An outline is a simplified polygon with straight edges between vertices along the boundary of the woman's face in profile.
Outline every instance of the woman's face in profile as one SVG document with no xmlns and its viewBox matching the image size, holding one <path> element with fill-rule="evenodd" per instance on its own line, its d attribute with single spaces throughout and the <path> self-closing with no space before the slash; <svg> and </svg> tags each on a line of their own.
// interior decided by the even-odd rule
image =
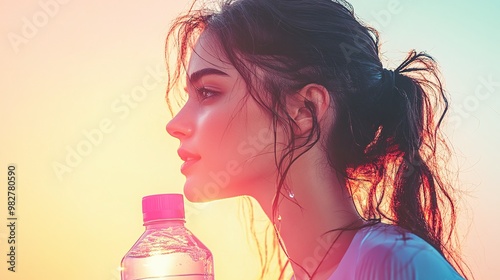
<svg viewBox="0 0 500 280">
<path fill-rule="evenodd" d="M 265 113 L 252 97 L 246 94 L 247 88 L 241 76 L 232 64 L 228 63 L 226 57 L 216 50 L 220 49 L 216 40 L 205 32 L 198 41 L 191 56 L 187 72 L 186 90 L 188 94 L 187 102 L 174 118 L 167 124 L 167 132 L 180 140 L 179 156 L 185 161 L 181 169 L 186 178 L 184 189 L 185 196 L 191 201 L 204 201 L 241 195 L 259 194 L 266 186 L 274 186 L 276 171 L 273 145 L 274 147 L 273 131 L 269 115 Z"/>
</svg>

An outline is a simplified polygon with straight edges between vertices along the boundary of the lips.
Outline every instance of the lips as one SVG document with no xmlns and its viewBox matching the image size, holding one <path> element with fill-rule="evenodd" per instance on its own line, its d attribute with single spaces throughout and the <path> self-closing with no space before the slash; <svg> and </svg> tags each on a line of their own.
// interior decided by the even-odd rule
<svg viewBox="0 0 500 280">
<path fill-rule="evenodd" d="M 178 152 L 179 157 L 184 161 L 184 162 L 181 167 L 181 172 L 184 173 L 185 171 L 186 170 L 195 163 L 201 158 L 199 155 L 195 154 L 184 149 L 179 149 Z"/>
<path fill-rule="evenodd" d="M 201 158 L 200 156 L 188 151 L 183 149 L 179 149 L 178 152 L 179 157 L 184 161 L 195 160 L 197 160 Z"/>
</svg>

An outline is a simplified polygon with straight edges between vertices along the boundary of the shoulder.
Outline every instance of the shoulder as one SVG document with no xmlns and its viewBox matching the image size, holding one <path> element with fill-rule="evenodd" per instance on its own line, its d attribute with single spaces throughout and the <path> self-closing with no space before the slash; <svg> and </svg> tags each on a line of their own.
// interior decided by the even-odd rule
<svg viewBox="0 0 500 280">
<path fill-rule="evenodd" d="M 363 236 L 359 245 L 358 263 L 356 269 L 357 279 L 430 279 L 462 279 L 440 253 L 429 244 L 416 235 L 395 226 L 381 224 L 363 230 Z"/>
</svg>

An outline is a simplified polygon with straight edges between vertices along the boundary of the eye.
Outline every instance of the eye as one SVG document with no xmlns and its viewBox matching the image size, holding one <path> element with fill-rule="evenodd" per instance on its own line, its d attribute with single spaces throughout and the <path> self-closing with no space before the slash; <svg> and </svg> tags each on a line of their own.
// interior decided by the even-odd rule
<svg viewBox="0 0 500 280">
<path fill-rule="evenodd" d="M 197 95 L 199 96 L 201 100 L 204 100 L 210 98 L 219 94 L 220 92 L 210 89 L 209 89 L 205 87 L 201 87 L 196 89 Z"/>
</svg>

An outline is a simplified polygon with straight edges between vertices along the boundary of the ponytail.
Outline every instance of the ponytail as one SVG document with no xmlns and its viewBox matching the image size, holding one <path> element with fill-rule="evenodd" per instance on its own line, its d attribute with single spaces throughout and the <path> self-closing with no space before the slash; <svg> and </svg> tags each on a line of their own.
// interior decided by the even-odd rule
<svg viewBox="0 0 500 280">
<path fill-rule="evenodd" d="M 437 152 L 440 139 L 439 132 L 440 125 L 448 107 L 448 103 L 440 82 L 435 66 L 434 60 L 426 54 L 412 51 L 405 61 L 395 70 L 396 75 L 395 92 L 401 97 L 402 118 L 394 121 L 399 122 L 394 131 L 394 142 L 397 146 L 400 153 L 401 159 L 396 169 L 391 207 L 398 225 L 410 230 L 424 239 L 432 245 L 442 254 L 444 250 L 443 238 L 450 239 L 449 235 L 444 236 L 443 227 L 443 219 L 440 209 L 440 204 L 451 210 L 450 227 L 454 228 L 456 216 L 454 204 L 443 183 L 438 172 Z M 436 106 L 442 106 L 440 116 L 435 116 L 438 112 Z M 404 75 L 419 74 L 412 77 Z"/>
</svg>

